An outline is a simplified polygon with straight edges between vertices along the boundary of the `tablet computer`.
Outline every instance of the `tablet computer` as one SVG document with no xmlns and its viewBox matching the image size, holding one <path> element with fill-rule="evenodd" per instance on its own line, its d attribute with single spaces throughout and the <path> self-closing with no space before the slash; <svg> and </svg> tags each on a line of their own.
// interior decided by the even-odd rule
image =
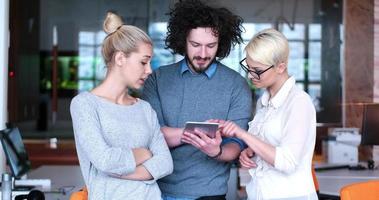
<svg viewBox="0 0 379 200">
<path fill-rule="evenodd" d="M 219 125 L 218 123 L 204 122 L 194 122 L 188 121 L 190 122 L 186 122 L 185 128 L 184 131 L 193 132 L 195 131 L 195 129 L 199 130 L 203 132 L 211 138 L 215 138 L 217 130 L 218 130 Z"/>
</svg>

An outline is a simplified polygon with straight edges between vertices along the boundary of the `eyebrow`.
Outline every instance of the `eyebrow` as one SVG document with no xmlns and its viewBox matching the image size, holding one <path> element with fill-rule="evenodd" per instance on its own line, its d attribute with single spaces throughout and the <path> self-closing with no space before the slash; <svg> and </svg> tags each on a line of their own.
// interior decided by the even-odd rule
<svg viewBox="0 0 379 200">
<path fill-rule="evenodd" d="M 215 42 L 211 43 L 206 44 L 208 45 L 214 45 L 218 43 L 219 42 Z"/>
<path fill-rule="evenodd" d="M 206 45 L 214 45 L 218 43 L 218 41 L 214 42 L 205 44 Z M 189 40 L 189 42 L 198 44 L 202 44 L 201 43 L 191 40 Z"/>
<path fill-rule="evenodd" d="M 250 68 L 256 71 L 259 70 L 263 70 L 262 67 L 252 67 Z"/>
<path fill-rule="evenodd" d="M 261 70 L 261 68 L 259 67 L 255 67 L 248 65 L 246 61 L 245 61 L 247 69 L 257 71 L 257 70 Z"/>
<path fill-rule="evenodd" d="M 259 70 L 264 70 L 263 67 L 255 67 L 248 65 L 246 61 L 245 60 L 247 68 L 250 70 L 258 71 Z"/>
<path fill-rule="evenodd" d="M 145 58 L 151 58 L 151 56 L 147 55 L 142 56 Z"/>
</svg>

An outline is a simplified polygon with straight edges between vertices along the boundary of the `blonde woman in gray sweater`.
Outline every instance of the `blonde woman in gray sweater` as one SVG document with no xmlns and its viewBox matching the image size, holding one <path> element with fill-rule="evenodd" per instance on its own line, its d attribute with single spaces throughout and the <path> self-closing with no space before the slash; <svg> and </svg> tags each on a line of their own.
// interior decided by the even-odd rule
<svg viewBox="0 0 379 200">
<path fill-rule="evenodd" d="M 72 100 L 70 109 L 72 118 L 77 151 L 84 180 L 89 192 L 88 196 L 90 200 L 133 199 L 161 199 L 161 193 L 157 184 L 156 180 L 172 173 L 173 167 L 171 155 L 160 129 L 155 112 L 147 102 L 129 95 L 128 88 L 140 89 L 152 71 L 150 64 L 152 56 L 152 41 L 143 31 L 134 26 L 124 25 L 121 19 L 118 15 L 109 12 L 104 22 L 104 31 L 109 35 L 103 40 L 102 52 L 104 60 L 107 66 L 107 75 L 101 84 L 89 92 L 84 92 L 78 95 Z"/>
</svg>

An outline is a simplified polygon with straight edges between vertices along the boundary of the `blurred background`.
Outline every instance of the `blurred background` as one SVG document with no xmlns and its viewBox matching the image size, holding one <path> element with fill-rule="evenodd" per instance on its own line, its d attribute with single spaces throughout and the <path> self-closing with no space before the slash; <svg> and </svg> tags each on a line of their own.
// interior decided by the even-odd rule
<svg viewBox="0 0 379 200">
<path fill-rule="evenodd" d="M 69 108 L 70 99 L 79 92 L 90 90 L 100 83 L 106 71 L 101 55 L 101 44 L 105 36 L 102 26 L 106 11 L 112 10 L 123 16 L 126 23 L 140 27 L 150 35 L 154 42 L 154 56 L 152 62 L 153 69 L 180 60 L 181 56 L 172 54 L 169 49 L 165 49 L 164 41 L 168 16 L 166 14 L 175 1 L 171 0 L 141 0 L 137 1 L 129 0 L 67 0 L 63 2 L 58 0 L 11 0 L 10 5 L 10 28 L 11 42 L 9 56 L 9 120 L 19 126 L 24 138 L 44 139 L 48 138 L 69 139 L 73 138 Z M 211 5 L 227 7 L 243 18 L 245 31 L 243 35 L 244 43 L 236 46 L 227 58 L 220 61 L 245 76 L 247 76 L 239 66 L 239 61 L 244 58 L 244 47 L 256 32 L 269 27 L 274 27 L 282 31 L 289 39 L 290 47 L 289 72 L 297 79 L 297 84 L 310 94 L 317 110 L 319 123 L 342 123 L 342 78 L 344 35 L 344 27 L 342 18 L 343 4 L 342 0 L 241 0 L 237 1 L 229 0 L 214 0 L 208 1 Z M 52 66 L 53 30 L 55 26 L 57 30 L 58 49 L 57 70 L 57 121 L 52 122 L 52 101 L 51 97 L 52 83 Z M 253 99 L 257 99 L 262 92 L 253 88 L 254 94 Z"/>
</svg>

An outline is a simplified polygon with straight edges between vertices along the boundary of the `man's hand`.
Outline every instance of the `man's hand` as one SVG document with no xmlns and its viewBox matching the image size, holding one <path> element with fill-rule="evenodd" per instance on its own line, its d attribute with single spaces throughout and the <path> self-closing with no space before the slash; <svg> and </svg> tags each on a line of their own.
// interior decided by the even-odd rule
<svg viewBox="0 0 379 200">
<path fill-rule="evenodd" d="M 169 127 L 163 126 L 165 127 L 161 127 L 161 130 L 169 147 L 171 148 L 179 146 L 182 144 L 181 139 L 183 131 L 183 128 L 177 128 Z"/>
<path fill-rule="evenodd" d="M 257 167 L 256 163 L 250 159 L 254 156 L 254 153 L 252 149 L 250 148 L 246 148 L 246 149 L 242 151 L 239 157 L 240 165 L 241 163 L 242 168 L 244 168 L 248 169 Z"/>
<path fill-rule="evenodd" d="M 220 145 L 222 141 L 221 134 L 218 130 L 216 133 L 216 137 L 215 138 L 211 138 L 209 137 L 203 132 L 201 130 L 195 129 L 194 132 L 189 132 L 185 131 L 183 134 L 182 138 L 182 142 L 193 145 L 193 146 L 197 148 L 209 156 L 212 157 L 216 156 L 220 151 L 221 146 Z"/>
</svg>

